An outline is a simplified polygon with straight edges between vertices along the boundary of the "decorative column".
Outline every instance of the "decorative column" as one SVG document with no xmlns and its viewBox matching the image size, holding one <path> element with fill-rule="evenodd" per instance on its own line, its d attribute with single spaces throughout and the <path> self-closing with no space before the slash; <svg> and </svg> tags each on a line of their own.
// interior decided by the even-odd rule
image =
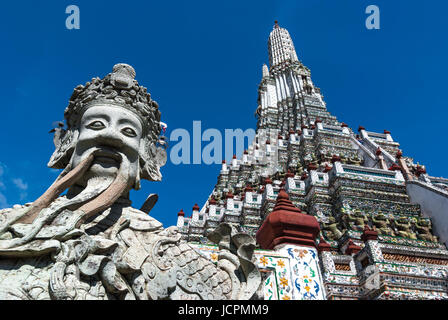
<svg viewBox="0 0 448 320">
<path fill-rule="evenodd" d="M 222 166 L 221 171 L 223 172 L 228 171 L 227 164 L 226 165 L 226 160 L 222 160 Z"/>
<path fill-rule="evenodd" d="M 296 184 L 294 179 L 295 175 L 290 171 L 288 169 L 288 171 L 285 177 L 286 179 L 286 184 L 285 189 L 286 191 L 297 188 L 296 187 Z"/>
<path fill-rule="evenodd" d="M 226 210 L 229 211 L 233 211 L 234 207 L 234 197 L 233 193 L 229 191 L 226 196 Z"/>
<path fill-rule="evenodd" d="M 381 169 L 385 170 L 389 169 L 388 168 L 384 159 L 384 157 L 382 153 L 382 151 L 379 146 L 376 151 L 376 154 L 379 161 L 380 167 Z"/>
<path fill-rule="evenodd" d="M 209 201 L 209 216 L 214 216 L 216 213 L 216 201 L 213 196 Z"/>
<path fill-rule="evenodd" d="M 272 181 L 269 177 L 265 179 L 265 192 L 264 196 L 266 197 L 270 196 L 271 197 L 274 195 L 274 191 L 272 183 Z"/>
<path fill-rule="evenodd" d="M 293 300 L 321 300 L 325 299 L 325 295 L 319 262 L 316 239 L 320 231 L 319 223 L 315 217 L 301 212 L 301 210 L 293 205 L 284 189 L 281 189 L 277 198 L 276 205 L 273 210 L 267 217 L 257 233 L 256 238 L 262 249 L 272 250 L 289 258 L 289 265 L 280 271 L 276 270 L 276 277 L 279 278 L 279 286 L 289 292 Z"/>
<path fill-rule="evenodd" d="M 288 141 L 292 142 L 296 141 L 296 136 L 294 130 L 291 129 L 289 132 L 289 138 L 290 140 Z"/>
<path fill-rule="evenodd" d="M 343 122 L 342 122 L 341 126 L 342 128 L 342 132 L 346 134 L 350 134 L 350 131 L 347 124 Z"/>
<path fill-rule="evenodd" d="M 243 155 L 242 159 L 242 163 L 247 164 L 249 162 L 248 159 L 248 151 L 246 150 L 245 149 Z"/>
<path fill-rule="evenodd" d="M 231 161 L 232 168 L 236 167 L 238 164 L 238 163 L 236 155 L 233 155 L 232 162 Z"/>
<path fill-rule="evenodd" d="M 322 119 L 321 121 L 318 117 L 317 119 L 316 117 L 315 124 L 319 130 L 323 130 L 323 128 Z"/>
<path fill-rule="evenodd" d="M 400 151 L 398 151 L 396 155 L 397 160 L 402 172 L 403 172 L 404 176 L 406 180 L 413 180 L 412 174 L 411 173 L 407 165 L 405 160 L 402 157 L 402 152 Z"/>
<path fill-rule="evenodd" d="M 200 209 L 198 205 L 199 204 L 195 204 L 192 209 L 192 220 L 195 221 L 199 221 L 199 213 Z"/>
<path fill-rule="evenodd" d="M 365 127 L 361 126 L 359 126 L 358 131 L 362 139 L 366 139 L 368 137 Z"/>
<path fill-rule="evenodd" d="M 365 245 L 364 251 L 365 249 L 367 256 L 361 260 L 361 265 L 364 271 L 365 280 L 364 280 L 365 296 L 370 299 L 374 299 L 381 295 L 383 290 L 387 289 L 385 285 L 383 289 L 379 290 L 383 285 L 381 282 L 380 274 L 384 266 L 382 262 L 384 261 L 382 254 L 382 251 L 379 245 L 378 238 L 378 232 L 369 228 L 366 224 L 361 238 Z M 386 296 L 389 294 L 388 291 L 383 292 Z"/>
<path fill-rule="evenodd" d="M 178 213 L 177 226 L 178 228 L 182 228 L 184 225 L 184 218 L 185 214 L 183 210 L 181 209 Z"/>
</svg>

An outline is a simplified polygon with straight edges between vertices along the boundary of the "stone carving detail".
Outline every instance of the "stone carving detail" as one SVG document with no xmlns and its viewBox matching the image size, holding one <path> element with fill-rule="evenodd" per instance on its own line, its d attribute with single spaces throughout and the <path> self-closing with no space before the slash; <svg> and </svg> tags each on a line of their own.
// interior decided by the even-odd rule
<svg viewBox="0 0 448 320">
<path fill-rule="evenodd" d="M 323 223 L 323 227 L 324 233 L 327 239 L 332 240 L 337 240 L 342 237 L 342 236 L 345 231 L 345 229 L 344 228 L 341 232 L 339 225 L 339 224 L 333 216 L 332 216 L 328 218 L 328 223 Z"/>
<path fill-rule="evenodd" d="M 359 209 L 355 209 L 352 213 L 344 208 L 340 208 L 344 215 L 344 218 L 343 218 L 350 229 L 358 231 L 363 231 L 368 222 L 368 218 Z"/>
<path fill-rule="evenodd" d="M 48 299 L 63 300 L 110 299 L 250 299 L 257 290 L 261 281 L 260 273 L 251 260 L 256 243 L 250 236 L 236 232 L 227 224 L 220 225 L 210 238 L 221 247 L 216 265 L 204 257 L 183 241 L 176 227 L 164 229 L 160 223 L 146 214 L 158 200 L 154 195 L 150 196 L 150 203 L 140 210 L 132 208 L 128 195 L 131 188 L 138 189 L 140 179 L 161 180 L 160 167 L 164 164 L 165 150 L 157 146 L 160 132 L 160 113 L 156 102 L 151 99 L 145 88 L 138 85 L 133 67 L 119 63 L 104 79 L 95 78 L 84 86 L 77 87 L 64 114 L 69 127 L 55 129 L 55 151 L 48 165 L 65 169 L 49 189 L 32 204 L 3 210 L 0 219 L 0 299 Z M 59 196 L 67 188 L 67 196 Z"/>
<path fill-rule="evenodd" d="M 387 235 L 394 236 L 395 234 L 394 230 L 390 227 L 390 220 L 382 213 L 378 213 L 377 215 L 372 217 L 372 219 L 374 226 L 374 230 L 378 232 L 381 235 Z"/>
<path fill-rule="evenodd" d="M 408 218 L 403 216 L 404 217 L 400 217 L 394 221 L 395 226 L 397 230 L 397 235 L 406 238 L 413 239 L 417 239 L 417 238 L 416 234 L 412 231 L 412 227 L 411 223 Z"/>
<path fill-rule="evenodd" d="M 431 234 L 431 223 L 429 219 L 420 218 L 415 222 L 415 226 L 417 233 L 417 238 L 423 240 L 435 242 L 437 242 L 437 237 Z"/>
</svg>

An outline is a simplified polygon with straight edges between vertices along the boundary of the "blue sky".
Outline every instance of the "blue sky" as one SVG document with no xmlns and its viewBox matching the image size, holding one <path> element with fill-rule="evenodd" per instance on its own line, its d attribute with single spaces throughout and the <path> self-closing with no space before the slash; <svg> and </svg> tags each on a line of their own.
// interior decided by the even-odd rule
<svg viewBox="0 0 448 320">
<path fill-rule="evenodd" d="M 405 154 L 426 165 L 429 175 L 448 177 L 445 164 L 448 155 L 445 130 L 447 114 L 446 92 L 448 68 L 448 53 L 446 15 L 448 4 L 436 0 L 423 2 L 370 0 L 323 1 L 185 1 L 60 1 L 26 1 L 2 3 L 0 17 L 2 75 L 0 79 L 1 104 L 0 127 L 0 207 L 34 201 L 59 174 L 45 166 L 53 151 L 52 136 L 48 133 L 54 121 L 63 119 L 63 112 L 74 87 L 97 76 L 104 77 L 116 63 L 125 62 L 135 66 L 139 83 L 146 86 L 160 106 L 163 121 L 168 124 L 168 135 L 176 128 L 192 129 L 193 120 L 201 120 L 203 129 L 252 128 L 256 126 L 255 111 L 262 64 L 268 62 L 267 40 L 275 19 L 291 33 L 300 60 L 311 69 L 313 82 L 322 89 L 329 111 L 356 130 L 360 124 L 370 131 L 389 130 Z M 130 194 L 138 209 L 149 193 L 158 193 L 160 198 L 151 215 L 163 222 L 165 226 L 175 224 L 178 210 L 182 208 L 189 214 L 196 201 L 201 207 L 215 185 L 220 165 L 174 165 L 169 163 L 162 169 L 163 181 L 158 183 L 144 182 L 140 191 Z M 65 25 L 65 8 L 72 4 L 78 5 L 81 13 L 81 30 L 66 30 Z M 381 15 L 381 30 L 365 29 L 365 8 L 371 4 L 378 5 Z"/>
</svg>

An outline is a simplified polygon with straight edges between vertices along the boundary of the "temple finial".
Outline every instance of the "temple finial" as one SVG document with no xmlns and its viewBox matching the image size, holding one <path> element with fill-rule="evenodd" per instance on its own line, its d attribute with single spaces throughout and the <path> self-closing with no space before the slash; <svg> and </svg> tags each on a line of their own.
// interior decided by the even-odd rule
<svg viewBox="0 0 448 320">
<path fill-rule="evenodd" d="M 270 76 L 269 75 L 269 70 L 267 65 L 265 64 L 263 64 L 262 70 L 262 74 L 263 78 L 266 77 Z"/>
</svg>

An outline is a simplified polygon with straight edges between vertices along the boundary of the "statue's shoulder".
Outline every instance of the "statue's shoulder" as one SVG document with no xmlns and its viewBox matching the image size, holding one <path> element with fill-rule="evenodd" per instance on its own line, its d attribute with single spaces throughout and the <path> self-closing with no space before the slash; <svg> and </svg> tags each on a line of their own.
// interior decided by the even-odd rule
<svg viewBox="0 0 448 320">
<path fill-rule="evenodd" d="M 31 206 L 33 204 L 31 203 L 28 203 L 24 204 L 16 204 L 9 208 L 6 208 L 0 209 L 0 213 L 1 215 L 10 213 L 11 212 L 22 210 L 27 208 Z"/>
<path fill-rule="evenodd" d="M 150 216 L 144 212 L 135 208 L 127 207 L 123 212 L 122 217 L 130 222 L 129 227 L 134 230 L 139 231 L 159 231 L 163 230 L 163 224 L 159 221 Z"/>
<path fill-rule="evenodd" d="M 25 212 L 25 211 L 29 209 L 32 203 L 28 203 L 21 205 L 22 204 L 17 204 L 9 208 L 0 209 L 0 230 L 5 229 L 7 224 L 8 225 L 16 220 L 22 216 Z M 4 228 L 1 227 L 3 226 Z"/>
</svg>

